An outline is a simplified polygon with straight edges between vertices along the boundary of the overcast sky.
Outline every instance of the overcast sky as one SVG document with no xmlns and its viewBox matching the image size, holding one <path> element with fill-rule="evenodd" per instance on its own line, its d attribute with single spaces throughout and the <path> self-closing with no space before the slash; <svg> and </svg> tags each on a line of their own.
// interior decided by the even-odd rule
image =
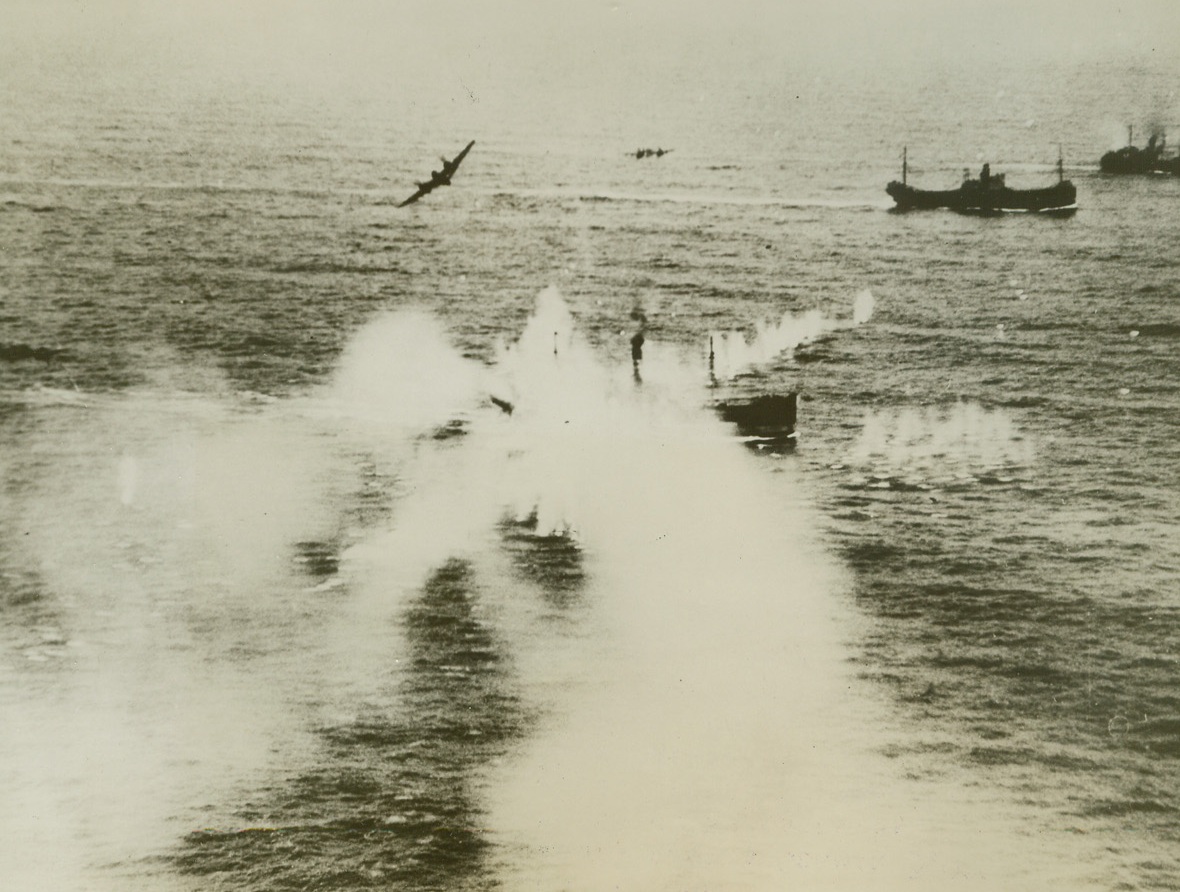
<svg viewBox="0 0 1180 892">
<path fill-rule="evenodd" d="M 1180 117 L 1180 0 L 646 0 L 0 0 L 5 5 L 0 37 L 0 111 L 8 100 L 16 113 L 8 119 L 36 129 L 56 110 L 59 127 L 81 106 L 103 115 L 121 115 L 129 96 L 141 95 L 165 112 L 256 116 L 306 102 L 301 119 L 330 129 L 338 115 L 438 141 L 429 131 L 457 111 L 466 135 L 506 134 L 512 121 L 540 151 L 539 131 L 560 145 L 572 135 L 615 127 L 621 140 L 689 141 L 750 120 L 751 101 L 772 116 L 786 98 L 824 105 L 852 94 L 920 97 L 949 83 L 970 88 L 974 119 L 986 134 L 1000 112 L 979 105 L 979 97 L 1006 96 L 1004 113 L 1043 123 L 1019 154 L 1037 158 L 1066 137 L 1081 142 L 1074 154 L 1122 144 L 1127 125 L 1176 127 Z M 1111 71 L 1111 90 L 1084 110 L 1052 99 L 1068 89 L 1080 66 L 1095 65 L 1090 89 Z M 817 127 L 822 109 L 792 116 L 791 127 L 813 127 L 816 139 L 848 138 L 849 132 Z M 1061 66 L 1028 76 L 1030 62 L 1040 60 Z M 999 152 L 977 133 L 981 151 Z M 895 142 L 907 139 L 900 123 Z"/>
<path fill-rule="evenodd" d="M 647 73 L 667 64 L 724 71 L 784 59 L 833 66 L 842 64 L 894 66 L 946 59 L 967 64 L 1028 54 L 1072 60 L 1118 56 L 1126 58 L 1176 57 L 1180 36 L 1180 2 L 1171 0 L 828 0 L 556 0 L 84 0 L 8 0 L 0 50 L 25 69 L 48 65 L 176 69 L 240 78 L 324 84 L 372 80 L 463 78 L 470 89 L 544 69 L 569 80 L 603 71 Z"/>
</svg>

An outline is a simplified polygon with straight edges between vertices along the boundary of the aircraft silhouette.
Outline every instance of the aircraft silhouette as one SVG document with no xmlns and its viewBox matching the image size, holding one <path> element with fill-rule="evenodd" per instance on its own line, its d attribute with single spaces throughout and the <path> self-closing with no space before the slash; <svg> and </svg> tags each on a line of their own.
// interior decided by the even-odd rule
<svg viewBox="0 0 1180 892">
<path fill-rule="evenodd" d="M 473 139 L 467 146 L 450 161 L 442 157 L 443 167 L 441 171 L 432 171 L 430 180 L 417 183 L 417 191 L 396 206 L 401 207 L 411 204 L 438 187 L 451 184 L 451 178 L 456 171 L 459 165 L 475 143 Z"/>
</svg>

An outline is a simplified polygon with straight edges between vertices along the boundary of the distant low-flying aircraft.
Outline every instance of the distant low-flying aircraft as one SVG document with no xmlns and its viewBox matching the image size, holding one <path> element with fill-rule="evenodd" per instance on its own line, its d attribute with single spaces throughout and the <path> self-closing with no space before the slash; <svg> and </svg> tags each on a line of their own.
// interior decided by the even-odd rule
<svg viewBox="0 0 1180 892">
<path fill-rule="evenodd" d="M 420 198 L 440 186 L 450 185 L 452 177 L 459 165 L 466 156 L 474 144 L 473 139 L 462 151 L 449 161 L 443 156 L 443 167 L 441 171 L 433 171 L 429 181 L 417 183 L 417 191 L 396 206 L 401 207 L 415 202 Z"/>
</svg>

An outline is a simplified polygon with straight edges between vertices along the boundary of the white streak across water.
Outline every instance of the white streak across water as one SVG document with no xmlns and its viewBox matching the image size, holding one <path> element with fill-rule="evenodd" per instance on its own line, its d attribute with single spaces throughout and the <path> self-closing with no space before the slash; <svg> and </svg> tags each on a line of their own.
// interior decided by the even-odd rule
<svg viewBox="0 0 1180 892">
<path fill-rule="evenodd" d="M 502 355 L 489 385 L 515 406 L 511 417 L 494 410 L 477 415 L 462 443 L 420 464 L 392 528 L 351 552 L 353 573 L 378 579 L 412 564 L 416 578 L 439 560 L 457 553 L 478 558 L 488 539 L 479 531 L 504 513 L 538 516 L 538 533 L 576 536 L 588 569 L 581 634 L 570 637 L 520 615 L 519 590 L 493 575 L 485 580 L 525 691 L 544 707 L 541 724 L 484 779 L 488 835 L 498 876 L 506 890 L 857 889 L 1009 889 L 1080 888 L 1079 877 L 1049 877 L 1034 851 L 992 806 L 952 786 L 901 780 L 882 752 L 890 738 L 887 715 L 855 678 L 848 659 L 856 621 L 848 609 L 845 577 L 814 536 L 815 517 L 791 471 L 779 474 L 744 451 L 703 407 L 701 375 L 658 344 L 646 345 L 640 385 L 627 369 L 614 373 L 578 336 L 558 293 L 543 293 L 534 318 L 517 343 Z"/>
<path fill-rule="evenodd" d="M 802 313 L 785 312 L 777 322 L 759 324 L 751 339 L 736 331 L 714 333 L 710 338 L 711 360 L 714 374 L 719 379 L 728 379 L 747 371 L 755 366 L 772 361 L 792 351 L 801 344 L 821 336 L 866 323 L 871 319 L 874 309 L 874 298 L 870 289 L 863 289 L 853 299 L 851 319 L 839 319 L 818 310 L 813 310 Z"/>
<path fill-rule="evenodd" d="M 646 343 L 640 371 L 608 367 L 578 333 L 561 295 L 548 290 L 520 338 L 488 369 L 460 358 L 435 319 L 412 313 L 377 318 L 347 348 L 332 386 L 298 399 L 245 406 L 159 393 L 30 406 L 39 421 L 3 471 L 13 497 L 0 524 L 8 533 L 5 571 L 29 588 L 0 641 L 0 763 L 8 793 L 0 802 L 0 875 L 30 889 L 38 877 L 58 889 L 187 889 L 196 883 L 155 858 L 203 827 L 236 831 L 258 802 L 269 814 L 288 779 L 323 768 L 321 730 L 369 714 L 397 717 L 408 666 L 404 611 L 444 562 L 464 557 L 473 569 L 469 595 L 503 658 L 503 677 L 539 722 L 521 731 L 499 762 L 466 768 L 490 854 L 486 866 L 505 889 L 1007 889 L 1084 888 L 1075 877 L 1057 877 L 1020 836 L 1012 808 L 979 802 L 953 786 L 901 780 L 881 751 L 901 730 L 854 676 L 849 660 L 858 631 L 841 568 L 824 550 L 794 462 L 749 454 L 706 408 L 705 371 L 660 343 Z M 497 526 L 504 517 L 536 514 L 538 533 L 575 538 L 585 571 L 576 609 L 561 613 L 509 570 Z M 223 889 L 245 887 L 272 868 L 267 848 L 242 868 L 215 860 Z M 297 562 L 305 542 L 340 551 L 340 572 L 326 581 Z M 339 817 L 330 804 L 307 803 L 313 822 Z M 456 418 L 466 433 L 436 440 L 430 432 Z M 351 754 L 362 764 L 387 758 L 360 745 Z"/>
</svg>

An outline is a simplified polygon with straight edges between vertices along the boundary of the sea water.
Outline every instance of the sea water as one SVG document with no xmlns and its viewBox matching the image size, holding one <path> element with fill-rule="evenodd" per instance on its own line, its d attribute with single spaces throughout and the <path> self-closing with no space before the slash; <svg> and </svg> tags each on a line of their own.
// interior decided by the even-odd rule
<svg viewBox="0 0 1180 892">
<path fill-rule="evenodd" d="M 1175 100 L 1171 63 L 1023 62 L 982 83 L 963 67 L 864 70 L 854 60 L 741 66 L 711 82 L 677 58 L 657 87 L 603 71 L 597 87 L 559 70 L 517 97 L 491 76 L 384 97 L 349 80 L 313 92 L 261 79 L 206 81 L 180 64 L 148 78 L 120 57 L 56 67 L 24 57 L 29 68 L 5 71 L 7 136 L 0 148 L 0 768 L 0 878 L 23 889 L 1155 889 L 1177 883 L 1177 489 L 1176 258 L 1172 228 L 1180 182 L 1102 178 L 1095 162 L 1125 118 Z M 1067 220 L 889 213 L 884 189 L 907 142 L 912 183 L 941 189 L 984 160 L 1030 187 L 1054 177 L 1059 142 L 1080 210 Z M 799 445 L 787 453 L 742 442 L 712 408 L 728 398 L 799 392 Z M 451 187 L 396 209 L 434 159 L 477 140 Z M 646 144 L 675 149 L 660 158 L 633 157 Z M 633 362 L 630 338 L 644 325 L 643 357 Z"/>
</svg>

